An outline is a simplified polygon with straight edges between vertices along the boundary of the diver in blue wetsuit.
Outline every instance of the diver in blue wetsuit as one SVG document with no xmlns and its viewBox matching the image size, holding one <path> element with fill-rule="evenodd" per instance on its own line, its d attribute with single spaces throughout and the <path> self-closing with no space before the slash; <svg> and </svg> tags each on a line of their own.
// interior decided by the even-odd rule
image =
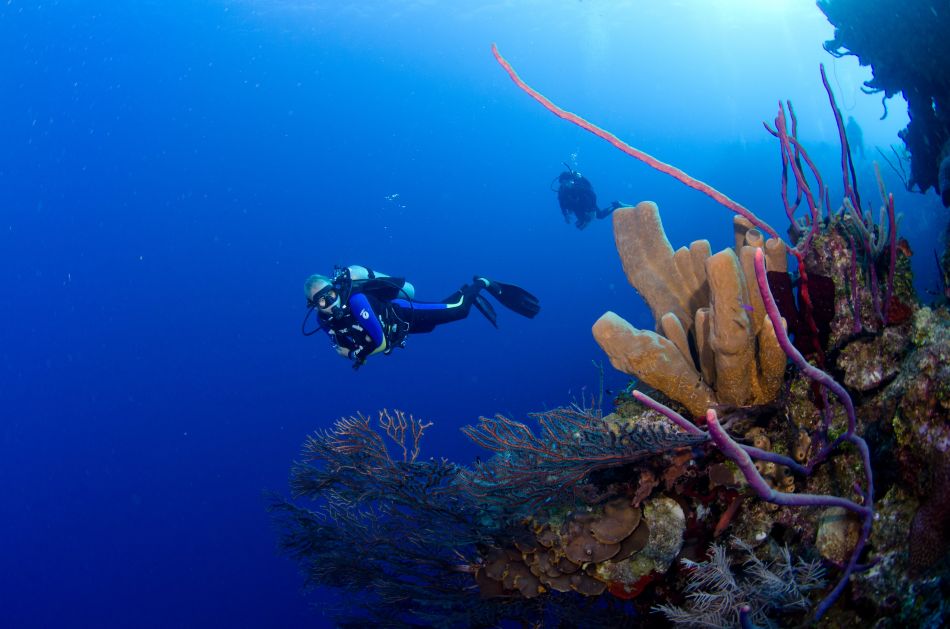
<svg viewBox="0 0 950 629">
<path fill-rule="evenodd" d="M 403 278 L 389 276 L 358 265 L 338 267 L 332 277 L 316 274 L 309 277 L 304 286 L 309 308 L 302 332 L 308 336 L 322 329 L 328 334 L 332 346 L 338 354 L 352 360 L 354 369 L 358 369 L 374 353 L 390 354 L 396 347 L 404 347 L 409 334 L 430 332 L 439 325 L 465 318 L 473 305 L 497 328 L 496 314 L 492 306 L 480 293 L 484 290 L 509 309 L 529 318 L 536 316 L 540 309 L 537 298 L 519 287 L 476 276 L 471 285 L 466 285 L 440 302 L 424 302 L 415 300 L 415 288 Z M 319 326 L 307 331 L 307 321 L 315 312 Z"/>
</svg>

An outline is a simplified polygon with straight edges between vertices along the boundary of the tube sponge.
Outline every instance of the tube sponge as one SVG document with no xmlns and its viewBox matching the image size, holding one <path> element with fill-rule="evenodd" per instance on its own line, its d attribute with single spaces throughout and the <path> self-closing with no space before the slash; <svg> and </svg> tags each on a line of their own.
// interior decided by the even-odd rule
<svg viewBox="0 0 950 629">
<path fill-rule="evenodd" d="M 709 241 L 699 240 L 674 252 L 663 229 L 657 205 L 646 201 L 635 207 L 617 209 L 613 216 L 614 236 L 625 274 L 650 307 L 657 323 L 657 332 L 638 330 L 613 312 L 607 312 L 593 325 L 593 334 L 615 368 L 636 377 L 686 407 L 693 416 L 702 416 L 714 403 L 741 406 L 768 403 L 777 397 L 783 382 L 786 361 L 757 291 L 749 291 L 755 249 L 764 248 L 771 270 L 787 270 L 786 252 L 780 240 L 764 238 L 761 232 L 738 216 L 733 225 L 737 250 L 726 249 L 711 256 Z"/>
</svg>

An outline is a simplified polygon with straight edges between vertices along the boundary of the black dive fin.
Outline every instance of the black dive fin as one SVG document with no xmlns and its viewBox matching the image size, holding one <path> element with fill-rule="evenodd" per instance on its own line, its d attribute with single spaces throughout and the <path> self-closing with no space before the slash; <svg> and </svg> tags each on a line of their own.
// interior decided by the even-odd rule
<svg viewBox="0 0 950 629">
<path fill-rule="evenodd" d="M 495 328 L 498 328 L 497 321 L 497 316 L 495 311 L 491 304 L 483 297 L 479 294 L 476 294 L 473 301 L 473 305 L 482 313 Z"/>
<path fill-rule="evenodd" d="M 486 289 L 496 300 L 504 306 L 517 313 L 528 318 L 534 318 L 540 311 L 539 299 L 524 289 L 512 284 L 507 284 L 499 282 L 493 280 L 489 280 Z"/>
</svg>

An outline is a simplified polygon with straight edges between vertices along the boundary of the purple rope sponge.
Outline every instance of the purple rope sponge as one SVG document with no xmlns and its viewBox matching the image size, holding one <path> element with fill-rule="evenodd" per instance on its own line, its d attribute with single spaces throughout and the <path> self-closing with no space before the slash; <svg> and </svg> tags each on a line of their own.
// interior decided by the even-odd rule
<svg viewBox="0 0 950 629">
<path fill-rule="evenodd" d="M 845 408 L 848 420 L 848 430 L 830 444 L 806 467 L 810 470 L 819 463 L 842 441 L 848 441 L 857 449 L 861 457 L 865 473 L 865 486 L 862 492 L 862 505 L 841 497 L 804 494 L 782 494 L 768 488 L 769 495 L 782 500 L 777 504 L 809 506 L 840 506 L 862 516 L 863 522 L 858 541 L 838 583 L 819 605 L 815 613 L 815 620 L 819 619 L 837 600 L 857 566 L 858 559 L 869 537 L 874 518 L 873 477 L 868 446 L 862 437 L 855 434 L 857 420 L 853 403 L 847 391 L 827 373 L 807 362 L 800 352 L 794 347 L 786 332 L 777 306 L 768 285 L 763 250 L 757 249 L 755 255 L 756 279 L 766 312 L 770 320 L 779 344 L 792 362 L 809 378 L 832 391 Z M 742 463 L 735 457 L 736 451 L 748 456 L 741 448 L 729 446 L 735 443 L 719 425 L 714 413 L 713 420 L 706 419 L 714 442 L 742 468 Z M 758 491 L 746 468 L 742 469 L 753 488 Z M 756 469 L 751 465 L 751 470 L 762 480 Z M 775 502 L 772 498 L 762 496 L 767 500 Z"/>
<path fill-rule="evenodd" d="M 819 620 L 838 598 L 855 570 L 859 568 L 858 559 L 869 537 L 874 518 L 873 499 L 873 480 L 868 445 L 855 431 L 857 422 L 853 403 L 847 391 L 827 373 L 807 362 L 788 337 L 779 310 L 768 286 L 763 250 L 757 248 L 755 256 L 756 279 L 764 305 L 779 344 L 787 356 L 806 376 L 832 391 L 845 408 L 848 420 L 848 429 L 832 443 L 826 445 L 814 459 L 804 466 L 785 456 L 737 443 L 721 425 L 714 409 L 707 410 L 708 435 L 723 454 L 737 464 L 753 491 L 765 501 L 784 506 L 829 507 L 841 507 L 854 513 L 862 518 L 863 524 L 857 543 L 839 581 L 816 609 L 815 620 Z M 862 499 L 860 504 L 844 497 L 824 495 L 780 492 L 772 488 L 761 475 L 753 463 L 753 459 L 770 461 L 788 467 L 798 474 L 809 475 L 815 466 L 825 460 L 832 450 L 843 441 L 848 441 L 859 451 L 865 471 L 865 488 L 855 486 Z M 647 407 L 662 414 L 686 432 L 695 435 L 703 435 L 707 433 L 675 411 L 639 391 L 633 391 L 633 397 Z"/>
</svg>

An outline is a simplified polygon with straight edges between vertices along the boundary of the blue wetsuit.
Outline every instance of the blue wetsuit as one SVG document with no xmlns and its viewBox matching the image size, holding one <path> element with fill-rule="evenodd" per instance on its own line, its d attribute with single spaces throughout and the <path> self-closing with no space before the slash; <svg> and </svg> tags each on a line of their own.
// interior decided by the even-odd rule
<svg viewBox="0 0 950 629">
<path fill-rule="evenodd" d="M 323 324 L 334 344 L 348 350 L 347 355 L 359 365 L 369 356 L 376 353 L 389 353 L 396 347 L 402 345 L 409 333 L 430 333 L 437 325 L 465 318 L 468 314 L 480 287 L 467 285 L 440 302 L 424 302 L 391 297 L 391 288 L 378 295 L 371 289 L 365 292 L 355 289 L 348 300 L 344 315 L 334 320 L 324 319 Z"/>
</svg>

